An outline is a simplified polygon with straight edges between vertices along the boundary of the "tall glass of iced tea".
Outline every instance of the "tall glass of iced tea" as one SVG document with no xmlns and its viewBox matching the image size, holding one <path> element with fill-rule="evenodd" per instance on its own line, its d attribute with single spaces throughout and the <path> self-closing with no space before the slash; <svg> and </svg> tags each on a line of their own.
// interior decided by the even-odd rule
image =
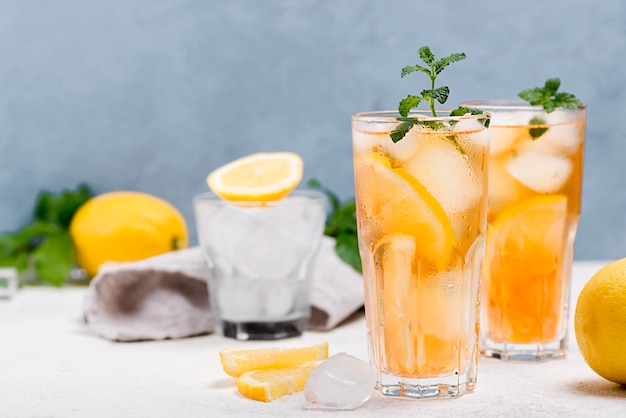
<svg viewBox="0 0 626 418">
<path fill-rule="evenodd" d="M 566 352 L 570 290 L 570 279 L 574 241 L 580 212 L 584 138 L 585 134 L 586 106 L 569 110 L 559 108 L 547 114 L 541 106 L 531 106 L 521 100 L 488 100 L 461 104 L 491 113 L 491 140 L 488 209 L 487 245 L 484 266 L 481 350 L 486 356 L 503 359 L 532 361 L 564 357 Z"/>
<path fill-rule="evenodd" d="M 485 246 L 489 141 L 489 115 L 450 116 L 448 112 L 441 112 L 439 117 L 429 116 L 431 112 L 415 111 L 408 116 L 419 120 L 402 140 L 395 142 L 389 136 L 404 120 L 395 111 L 358 113 L 352 117 L 352 128 L 359 246 L 363 267 L 370 361 L 378 372 L 378 389 L 386 396 L 414 398 L 451 398 L 471 391 L 475 388 L 478 351 L 479 292 L 480 270 Z"/>
</svg>

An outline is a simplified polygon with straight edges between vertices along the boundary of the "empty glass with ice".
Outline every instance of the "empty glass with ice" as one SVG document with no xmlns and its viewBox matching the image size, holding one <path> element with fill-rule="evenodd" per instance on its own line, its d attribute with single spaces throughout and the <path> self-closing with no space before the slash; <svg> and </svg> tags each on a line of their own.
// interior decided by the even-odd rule
<svg viewBox="0 0 626 418">
<path fill-rule="evenodd" d="M 206 193 L 196 196 L 193 201 L 196 220 L 198 239 L 206 260 L 209 272 L 208 282 L 210 301 L 216 332 L 224 336 L 243 340 L 256 339 L 277 339 L 300 335 L 306 327 L 310 315 L 309 292 L 314 261 L 324 229 L 327 210 L 327 199 L 324 194 L 314 191 L 296 190 L 287 197 L 277 201 L 251 202 L 226 201 L 211 193 Z"/>
<path fill-rule="evenodd" d="M 570 293 L 570 280 L 574 242 L 580 210 L 586 110 L 584 104 L 574 109 L 557 108 L 548 114 L 541 106 L 531 106 L 521 100 L 488 100 L 463 103 L 462 106 L 481 109 L 492 114 L 488 202 L 488 228 L 485 261 L 481 329 L 481 352 L 490 357 L 514 360 L 539 360 L 564 357 L 566 351 Z"/>
</svg>

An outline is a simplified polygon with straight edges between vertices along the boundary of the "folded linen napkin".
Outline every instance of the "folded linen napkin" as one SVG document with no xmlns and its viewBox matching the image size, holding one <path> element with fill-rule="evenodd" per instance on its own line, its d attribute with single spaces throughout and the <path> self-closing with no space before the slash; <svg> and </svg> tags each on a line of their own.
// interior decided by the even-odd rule
<svg viewBox="0 0 626 418">
<path fill-rule="evenodd" d="M 84 301 L 83 312 L 85 320 L 92 332 L 104 338 L 117 341 L 159 340 L 170 338 L 180 338 L 209 333 L 213 331 L 206 280 L 207 270 L 200 247 L 168 253 L 136 262 L 124 263 L 107 263 L 101 267 L 96 277 L 91 281 Z M 335 239 L 324 236 L 313 269 L 310 300 L 312 313 L 309 322 L 309 329 L 330 330 L 357 310 L 363 305 L 363 289 L 361 276 L 337 256 L 334 249 Z"/>
</svg>

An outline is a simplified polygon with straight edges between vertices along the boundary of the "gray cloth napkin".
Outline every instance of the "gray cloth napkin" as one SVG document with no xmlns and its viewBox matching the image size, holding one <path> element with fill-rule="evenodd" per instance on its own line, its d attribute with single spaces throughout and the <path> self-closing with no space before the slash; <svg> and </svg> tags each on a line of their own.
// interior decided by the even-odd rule
<svg viewBox="0 0 626 418">
<path fill-rule="evenodd" d="M 85 320 L 92 332 L 106 339 L 120 341 L 160 340 L 170 338 L 181 338 L 213 332 L 213 324 L 206 281 L 207 271 L 200 247 L 194 247 L 130 263 L 107 263 L 101 267 L 96 277 L 90 282 L 84 302 L 83 311 Z M 324 236 L 314 266 L 310 299 L 312 313 L 309 322 L 309 329 L 320 330 L 331 330 L 363 305 L 363 288 L 361 276 L 337 256 L 334 249 L 335 240 Z"/>
</svg>

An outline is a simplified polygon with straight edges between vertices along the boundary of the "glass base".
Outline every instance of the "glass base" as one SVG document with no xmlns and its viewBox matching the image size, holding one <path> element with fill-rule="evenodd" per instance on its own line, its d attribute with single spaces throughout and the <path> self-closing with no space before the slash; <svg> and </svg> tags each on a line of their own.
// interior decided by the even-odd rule
<svg viewBox="0 0 626 418">
<path fill-rule="evenodd" d="M 400 398 L 419 399 L 456 398 L 467 393 L 473 392 L 476 386 L 476 376 L 475 369 L 462 374 L 458 374 L 429 378 L 415 378 L 399 377 L 383 372 L 379 373 L 379 379 L 377 385 L 377 390 L 381 392 L 383 396 Z"/>
<path fill-rule="evenodd" d="M 298 319 L 276 322 L 233 322 L 224 320 L 220 321 L 216 321 L 215 327 L 216 333 L 220 334 L 225 337 L 241 340 L 274 340 L 300 336 L 307 326 L 308 321 L 307 317 Z"/>
<path fill-rule="evenodd" d="M 567 349 L 566 338 L 546 343 L 533 343 L 529 344 L 511 343 L 498 343 L 488 339 L 484 340 L 480 350 L 481 354 L 487 357 L 508 361 L 523 361 L 528 362 L 537 361 L 541 361 L 565 358 Z"/>
</svg>

